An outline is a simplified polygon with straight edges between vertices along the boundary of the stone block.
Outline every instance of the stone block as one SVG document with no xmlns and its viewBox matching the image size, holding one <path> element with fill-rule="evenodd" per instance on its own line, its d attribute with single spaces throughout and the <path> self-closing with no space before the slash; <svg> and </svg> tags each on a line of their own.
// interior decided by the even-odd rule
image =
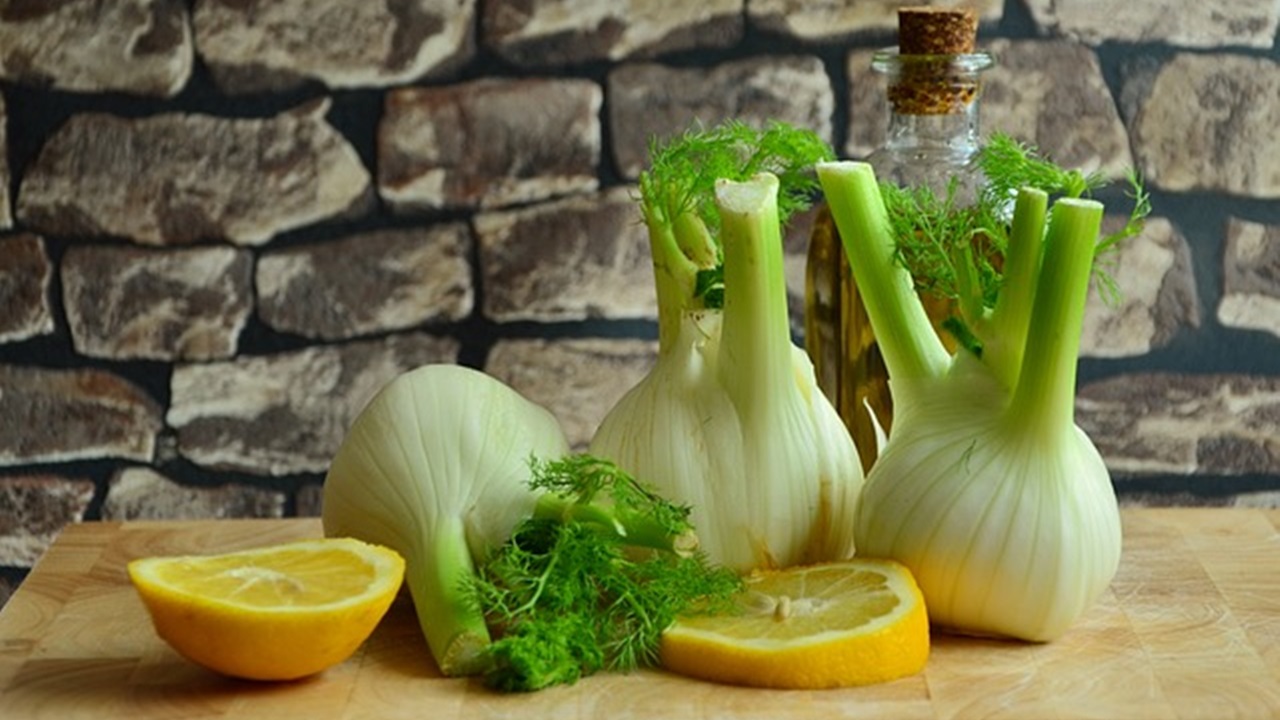
<svg viewBox="0 0 1280 720">
<path fill-rule="evenodd" d="M 492 347 L 484 371 L 512 387 L 531 401 L 556 415 L 574 451 L 585 451 L 601 421 L 623 395 L 643 379 L 654 363 L 657 352 L 657 342 L 635 339 L 512 339 L 499 341 Z"/>
<path fill-rule="evenodd" d="M 0 11 L 0 79 L 30 85 L 79 92 L 120 92 L 141 95 L 170 97 L 182 90 L 191 74 L 193 52 L 187 5 L 183 0 L 61 0 L 57 2 L 7 2 Z"/>
<path fill-rule="evenodd" d="M 1219 192 L 1259 199 L 1280 199 L 1280 129 L 1280 62 L 1270 58 L 1220 53 L 1178 53 L 1158 64 L 1138 62 L 1127 67 L 1121 98 L 1140 169 L 1151 186 L 1174 192 Z"/>
<path fill-rule="evenodd" d="M 131 382 L 108 371 L 89 368 L 66 370 L 0 364 L 0 466 L 116 458 L 147 462 L 153 458 L 157 436 L 163 427 L 162 412 L 156 401 Z"/>
<path fill-rule="evenodd" d="M 1166 218 L 1150 217 L 1143 233 L 1124 242 L 1114 254 L 1101 258 L 1102 267 L 1115 282 L 1116 297 L 1110 298 L 1095 285 L 1087 300 L 1080 354 L 1087 357 L 1118 357 L 1139 356 L 1166 345 L 1185 327 L 1200 327 L 1200 307 L 1189 246 L 1186 240 Z M 1128 216 L 1107 216 L 1104 233 L 1120 228 Z"/>
<path fill-rule="evenodd" d="M 52 267 L 42 238 L 29 233 L 24 233 L 0 239 L 0 343 L 18 341 L 53 332 L 55 327 L 50 302 L 50 287 L 52 276 Z"/>
<path fill-rule="evenodd" d="M 1218 319 L 1224 326 L 1268 332 L 1280 338 L 1280 225 L 1268 225 L 1232 218 L 1228 222 L 1226 244 L 1223 260 L 1223 294 L 1217 308 Z"/>
<path fill-rule="evenodd" d="M 696 121 L 709 126 L 731 118 L 759 126 L 775 120 L 810 129 L 830 143 L 835 102 L 831 82 L 820 59 L 812 56 L 767 56 L 734 61 L 707 68 L 679 68 L 654 63 L 626 64 L 610 72 L 607 82 L 610 101 L 608 112 L 614 158 L 620 174 L 633 180 L 648 164 L 648 148 L 651 138 L 667 138 L 688 130 Z"/>
<path fill-rule="evenodd" d="M 281 232 L 363 209 L 372 198 L 370 176 L 352 146 L 324 119 L 330 102 L 322 99 L 265 119 L 236 119 L 197 114 L 168 113 L 133 119 L 98 113 L 75 114 L 48 140 L 22 179 L 17 205 L 18 218 L 30 227 L 51 235 L 123 236 L 148 245 L 184 244 L 206 239 L 226 239 L 241 245 L 261 245 Z"/>
<path fill-rule="evenodd" d="M 271 328 L 305 337 L 332 340 L 406 329 L 423 324 L 459 321 L 470 315 L 474 299 L 469 258 L 471 240 L 469 228 L 464 223 L 449 223 L 430 227 L 368 231 L 332 241 L 266 252 L 257 263 L 256 280 L 260 318 Z"/>
<path fill-rule="evenodd" d="M 1140 372 L 1123 374 L 1084 385 L 1076 395 L 1076 420 L 1094 441 L 1112 472 L 1120 476 L 1181 475 L 1280 475 L 1280 376 Z"/>
<path fill-rule="evenodd" d="M 6 229 L 12 227 L 13 223 L 12 206 L 10 196 L 10 177 L 8 159 L 7 127 L 8 123 L 7 110 L 4 98 L 0 93 L 0 229 Z"/>
<path fill-rule="evenodd" d="M 325 472 L 353 420 L 378 390 L 396 376 L 424 363 L 457 361 L 458 344 L 452 339 L 414 334 L 326 347 L 318 346 L 270 355 L 244 356 L 229 361 L 176 365 L 171 379 L 171 401 L 166 420 L 176 431 L 179 455 L 205 468 L 275 476 Z"/>
<path fill-rule="evenodd" d="M 94 483 L 89 480 L 50 474 L 0 476 L 0 565 L 31 568 L 50 545 L 66 524 L 82 520 L 95 492 Z"/>
<path fill-rule="evenodd" d="M 284 516 L 285 493 L 238 483 L 229 483 L 216 486 L 198 486 L 183 485 L 148 467 L 129 467 L 116 472 L 110 480 L 101 511 L 101 519 L 109 521 L 189 519 L 256 518 L 278 518 Z"/>
<path fill-rule="evenodd" d="M 859 0 L 855 2 L 834 3 L 809 0 L 749 0 L 747 4 L 748 18 L 752 25 L 766 31 L 807 42 L 831 43 L 858 38 L 869 34 L 886 37 L 885 44 L 893 44 L 898 24 L 898 10 L 904 3 L 899 0 Z M 977 10 L 982 24 L 998 22 L 1003 15 L 1003 0 L 976 0 L 965 4 Z"/>
<path fill-rule="evenodd" d="M 696 3 L 675 3 L 662 0 L 624 0 L 620 2 L 583 3 L 572 0 L 489 0 L 482 3 L 480 33 L 484 45 L 503 58 L 519 65 L 536 67 L 557 66 L 594 61 L 617 61 L 633 57 L 654 57 L 663 53 L 704 48 L 722 48 L 732 46 L 742 38 L 744 0 L 708 0 Z"/>
<path fill-rule="evenodd" d="M 601 147 L 600 110 L 603 92 L 596 83 L 585 80 L 527 79 L 508 80 L 489 79 L 443 87 L 399 89 L 388 94 L 378 132 L 378 192 L 397 210 L 485 207 L 489 208 L 596 190 Z"/>
<path fill-rule="evenodd" d="M 73 245 L 61 262 L 64 305 L 76 350 L 84 355 L 111 359 L 206 360 L 226 358 L 235 355 L 239 336 L 248 319 L 253 301 L 251 284 L 252 260 L 249 251 L 222 246 L 163 249 L 110 245 Z"/>
<path fill-rule="evenodd" d="M 648 237 L 630 188 L 617 187 L 596 195 L 572 197 L 516 210 L 491 211 L 478 214 L 473 221 L 479 245 L 484 316 L 497 322 L 529 320 L 547 322 L 584 320 L 590 318 L 656 318 L 656 295 Z"/>
<path fill-rule="evenodd" d="M 1099 3 L 1094 0 L 1024 0 L 1041 34 L 1065 36 L 1095 45 L 1111 41 L 1129 43 L 1165 43 L 1176 46 L 1209 48 L 1223 46 L 1272 48 L 1280 16 L 1280 4 L 1247 0 L 1201 0 L 1172 6 L 1164 0 L 1132 0 L 1122 3 Z"/>
<path fill-rule="evenodd" d="M 441 72 L 470 58 L 474 51 L 473 32 L 476 0 L 410 0 L 406 2 L 369 2 L 362 0 L 253 1 L 229 0 L 197 0 L 192 18 L 197 48 L 219 87 L 230 93 L 280 91 L 313 80 L 335 88 L 382 87 L 415 81 L 430 73 Z"/>
</svg>

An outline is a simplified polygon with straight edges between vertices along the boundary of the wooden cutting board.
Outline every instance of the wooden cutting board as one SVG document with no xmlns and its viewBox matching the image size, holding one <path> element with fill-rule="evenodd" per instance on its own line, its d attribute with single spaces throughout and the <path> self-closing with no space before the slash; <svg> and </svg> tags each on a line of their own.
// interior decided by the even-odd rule
<svg viewBox="0 0 1280 720">
<path fill-rule="evenodd" d="M 1133 718 L 1280 719 L 1280 511 L 1245 509 L 1135 509 L 1124 511 L 1125 549 L 1121 570 L 1107 594 L 1066 636 L 1051 644 L 1035 645 L 935 635 L 929 664 L 924 674 L 884 685 L 838 691 L 769 691 L 717 686 L 654 671 L 589 678 L 575 685 L 524 695 L 496 695 L 470 679 L 442 679 L 429 656 L 407 597 L 398 601 L 365 646 L 347 662 L 313 678 L 295 683 L 255 683 L 222 678 L 186 662 L 157 638 L 124 570 L 127 560 L 146 555 L 222 552 L 321 534 L 316 520 L 84 523 L 67 528 L 0 613 L 0 719 L 128 718 L 134 720 L 219 717 L 324 720 L 330 718 L 475 718 L 700 718 Z"/>
</svg>

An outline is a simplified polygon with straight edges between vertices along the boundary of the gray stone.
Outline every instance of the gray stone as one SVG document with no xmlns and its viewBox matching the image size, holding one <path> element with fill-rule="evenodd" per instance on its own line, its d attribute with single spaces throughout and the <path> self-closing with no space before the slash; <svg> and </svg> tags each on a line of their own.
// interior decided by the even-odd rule
<svg viewBox="0 0 1280 720">
<path fill-rule="evenodd" d="M 95 492 L 93 481 L 48 474 L 0 477 L 0 565 L 31 568 L 35 564 L 67 524 L 82 520 Z"/>
<path fill-rule="evenodd" d="M 601 146 L 600 110 L 603 92 L 597 84 L 586 80 L 515 79 L 509 80 L 486 79 L 452 86 L 395 90 L 387 95 L 385 112 L 379 126 L 379 192 L 395 209 L 424 209 L 470 207 L 494 207 L 596 190 Z"/>
<path fill-rule="evenodd" d="M 1044 34 L 1061 35 L 1095 44 L 1111 41 L 1134 43 L 1165 43 L 1177 46 L 1197 47 L 1238 46 L 1261 48 L 1271 48 L 1280 20 L 1280 3 L 1249 0 L 1202 0 L 1171 5 L 1165 0 L 1139 0 L 1101 5 L 1093 0 L 1024 0 L 1035 22 Z"/>
<path fill-rule="evenodd" d="M 656 342 L 642 340 L 582 339 L 551 340 L 541 339 L 513 339 L 500 341 L 491 349 L 485 368 L 486 372 L 504 382 L 532 401 L 546 408 L 556 415 L 574 451 L 584 451 L 605 415 L 625 393 L 642 380 L 653 365 L 657 352 Z"/>
<path fill-rule="evenodd" d="M 370 231 L 332 241 L 265 253 L 257 263 L 256 282 L 261 319 L 275 329 L 311 338 L 340 339 L 408 328 L 426 323 L 457 321 L 469 316 L 474 302 L 469 255 L 471 240 L 468 227 L 462 223 L 450 223 L 432 227 Z"/>
<path fill-rule="evenodd" d="M 1217 309 L 1217 317 L 1224 326 L 1264 331 L 1280 337 L 1280 225 L 1265 225 L 1232 218 L 1228 222 L 1226 244 L 1223 262 L 1224 272 L 1223 293 Z"/>
<path fill-rule="evenodd" d="M 275 476 L 324 472 L 354 419 L 378 390 L 399 374 L 426 363 L 457 361 L 457 341 L 424 335 L 393 335 L 381 340 L 356 342 L 341 346 L 311 348 L 271 355 L 241 357 L 227 362 L 176 365 L 171 382 L 171 403 L 166 420 L 177 432 L 179 453 L 186 459 L 207 468 Z"/>
<path fill-rule="evenodd" d="M 21 340 L 54 332 L 54 323 L 49 297 L 52 274 L 52 266 L 47 254 L 43 239 L 33 234 L 25 233 L 0 239 L 0 343 Z"/>
<path fill-rule="evenodd" d="M 1092 357 L 1121 357 L 1142 355 L 1165 345 L 1185 327 L 1199 328 L 1200 324 L 1200 308 L 1189 246 L 1185 238 L 1165 218 L 1149 218 L 1143 233 L 1124 242 L 1113 256 L 1103 256 L 1103 267 L 1115 282 L 1118 296 L 1110 299 L 1096 287 L 1090 293 L 1086 309 L 1080 355 Z M 1112 231 L 1123 225 L 1125 217 L 1109 216 L 1105 231 Z"/>
<path fill-rule="evenodd" d="M 295 512 L 297 517 L 318 517 L 322 514 L 323 502 L 323 484 L 309 483 L 300 488 L 295 495 Z"/>
<path fill-rule="evenodd" d="M 101 512 L 102 520 L 121 521 L 148 519 L 278 518 L 283 516 L 285 504 L 284 493 L 232 482 L 210 488 L 181 485 L 153 469 L 144 467 L 130 467 L 117 472 L 110 480 Z"/>
<path fill-rule="evenodd" d="M 1035 146 L 1060 165 L 1113 178 L 1120 178 L 1134 165 L 1125 128 L 1094 53 L 1084 46 L 1060 41 L 1017 41 L 997 40 L 980 46 L 996 54 L 996 64 L 981 75 L 983 88 L 980 100 L 980 128 L 984 137 L 998 131 Z M 887 127 L 888 109 L 884 79 L 871 69 L 871 50 L 850 52 L 847 63 L 850 80 L 850 122 L 846 156 L 864 158 L 883 143 Z"/>
<path fill-rule="evenodd" d="M 371 197 L 370 176 L 352 146 L 324 119 L 330 102 L 322 99 L 267 119 L 236 119 L 172 113 L 131 120 L 99 113 L 75 115 L 51 137 L 23 178 L 17 205 L 18 217 L 27 225 L 51 235 L 118 235 L 151 245 L 179 244 L 220 237 L 242 245 L 262 244 L 280 232 L 362 209 Z"/>
<path fill-rule="evenodd" d="M 1121 375 L 1084 385 L 1077 394 L 1076 420 L 1095 442 L 1112 472 L 1124 476 L 1172 474 L 1183 475 L 1203 475 L 1280 474 L 1280 377 L 1146 372 Z"/>
<path fill-rule="evenodd" d="M 489 0 L 482 4 L 480 33 L 484 44 L 500 56 L 514 63 L 531 66 L 553 66 L 601 60 L 616 61 L 632 57 L 653 57 L 661 53 L 702 48 L 722 48 L 732 46 L 742 37 L 744 0 L 709 0 L 697 3 L 675 3 L 662 0 L 627 0 L 609 3 L 585 3 L 572 0 Z"/>
<path fill-rule="evenodd" d="M 433 72 L 455 66 L 472 55 L 475 0 L 412 0 L 397 2 L 367 2 L 363 0 L 309 0 L 305 2 L 282 2 L 278 0 L 197 0 L 193 20 L 197 49 L 219 86 L 230 93 L 283 90 L 313 79 L 335 88 L 379 87 L 411 82 Z"/>
<path fill-rule="evenodd" d="M 61 0 L 57 2 L 21 2 L 16 0 L 0 6 L 0 79 L 63 90 L 90 92 L 119 92 L 168 97 L 181 91 L 191 74 L 193 52 L 186 3 L 181 0 L 116 0 L 108 3 L 95 0 Z"/>
<path fill-rule="evenodd" d="M 10 178 L 8 162 L 7 127 L 8 123 L 7 112 L 4 97 L 0 93 L 0 229 L 6 229 L 12 227 L 13 223 L 12 209 L 10 197 Z"/>
<path fill-rule="evenodd" d="M 64 305 L 76 350 L 84 355 L 114 359 L 206 360 L 230 357 L 236 353 L 238 338 L 249 317 L 253 301 L 251 284 L 252 260 L 249 251 L 222 246 L 156 250 L 114 245 L 74 245 L 66 252 L 62 265 Z"/>
<path fill-rule="evenodd" d="M 1152 186 L 1172 191 L 1217 191 L 1256 198 L 1280 198 L 1280 135 L 1280 63 L 1272 59 L 1239 55 L 1178 53 L 1160 65 L 1136 64 L 1127 70 L 1121 97 L 1141 171 Z"/>
<path fill-rule="evenodd" d="M 485 316 L 500 323 L 525 320 L 566 321 L 594 318 L 651 318 L 656 316 L 656 296 L 648 238 L 630 188 L 620 187 L 593 196 L 576 196 L 527 208 L 479 213 L 473 220 L 479 244 Z"/>
<path fill-rule="evenodd" d="M 60 462 L 111 457 L 143 461 L 152 460 L 158 434 L 163 426 L 160 407 L 150 396 L 130 382 L 110 372 L 95 369 L 57 370 L 0 364 L 0 466 Z"/>
<path fill-rule="evenodd" d="M 648 164 L 648 144 L 653 137 L 666 138 L 685 131 L 697 121 L 709 126 L 731 118 L 758 126 L 776 120 L 807 128 L 831 142 L 834 96 L 830 80 L 820 59 L 812 56 L 775 56 L 728 62 L 711 68 L 680 68 L 649 63 L 623 65 L 608 74 L 609 120 L 614 156 L 619 172 L 633 180 Z"/>
<path fill-rule="evenodd" d="M 747 4 L 748 17 L 752 24 L 768 31 L 809 42 L 832 42 L 852 39 L 869 33 L 891 37 L 898 27 L 898 10 L 904 3 L 899 0 L 862 0 L 839 3 L 808 0 L 750 0 Z M 978 12 L 982 23 L 997 23 L 1003 15 L 1003 0 L 976 0 L 967 4 Z M 894 43 L 891 38 L 885 44 Z"/>
</svg>

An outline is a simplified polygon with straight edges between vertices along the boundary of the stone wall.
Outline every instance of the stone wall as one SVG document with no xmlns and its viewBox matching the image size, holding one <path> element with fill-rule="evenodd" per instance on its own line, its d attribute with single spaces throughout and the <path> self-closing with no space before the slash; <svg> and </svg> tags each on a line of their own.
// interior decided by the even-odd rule
<svg viewBox="0 0 1280 720">
<path fill-rule="evenodd" d="M 653 357 L 655 306 L 648 252 L 631 194 L 649 136 L 682 130 L 693 118 L 780 119 L 812 127 L 848 157 L 865 154 L 883 134 L 882 91 L 867 71 L 870 50 L 893 43 L 895 1 L 711 0 L 702 3 L 461 0 L 264 2 L 217 0 L 64 0 L 56 3 L 0 2 L 0 309 L 0 588 L 2 600 L 65 523 L 88 519 L 315 515 L 325 466 L 353 417 L 383 381 L 417 364 L 444 361 L 481 367 L 553 410 L 579 445 L 621 392 L 644 373 Z M 1035 142 L 1057 160 L 1117 177 L 1136 166 L 1153 190 L 1154 219 L 1117 259 L 1122 302 L 1089 301 L 1077 419 L 1094 435 L 1128 504 L 1278 504 L 1280 496 L 1280 2 L 1132 0 L 1100 15 L 1096 3 L 1056 0 L 981 0 L 982 44 L 999 54 L 984 97 L 983 127 Z M 792 290 L 799 294 L 805 240 L 802 225 L 788 243 Z"/>
</svg>

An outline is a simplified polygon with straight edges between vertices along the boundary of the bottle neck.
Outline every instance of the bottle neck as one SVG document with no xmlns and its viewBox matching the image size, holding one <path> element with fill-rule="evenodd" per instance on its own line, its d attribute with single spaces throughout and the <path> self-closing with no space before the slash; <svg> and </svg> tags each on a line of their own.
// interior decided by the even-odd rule
<svg viewBox="0 0 1280 720">
<path fill-rule="evenodd" d="M 891 110 L 883 150 L 888 154 L 925 159 L 947 160 L 960 164 L 966 163 L 980 150 L 978 102 L 974 100 L 955 112 L 936 114 L 912 114 Z"/>
</svg>

